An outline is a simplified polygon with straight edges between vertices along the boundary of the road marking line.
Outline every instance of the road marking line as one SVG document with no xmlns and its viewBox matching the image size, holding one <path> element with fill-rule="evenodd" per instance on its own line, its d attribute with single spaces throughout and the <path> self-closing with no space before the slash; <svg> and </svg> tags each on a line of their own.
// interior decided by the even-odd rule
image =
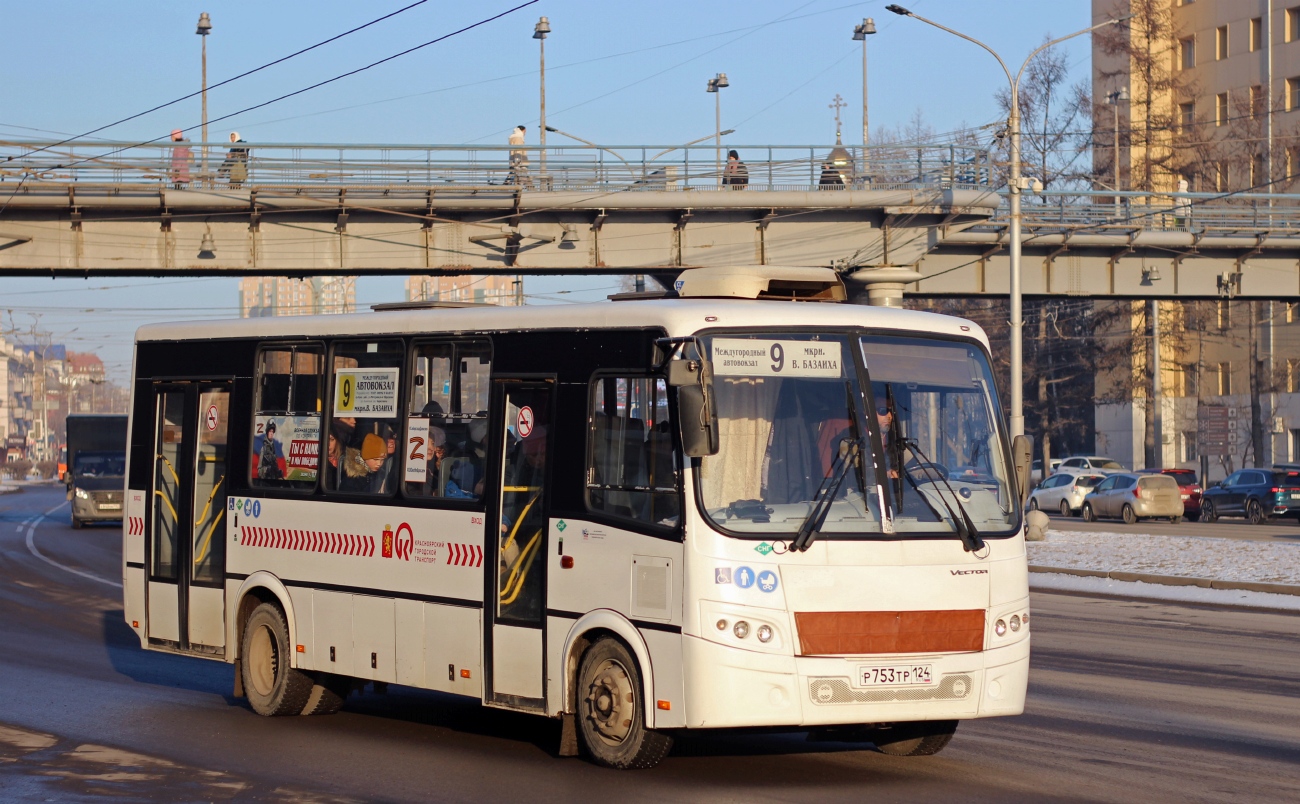
<svg viewBox="0 0 1300 804">
<path fill-rule="evenodd" d="M 33 517 L 29 517 L 21 523 L 16 527 L 16 532 L 21 533 L 26 526 L 35 518 Z"/>
<path fill-rule="evenodd" d="M 34 536 L 36 528 L 45 518 L 48 514 L 52 513 L 68 503 L 64 502 L 37 518 L 29 525 L 26 537 L 26 544 L 30 552 L 39 559 L 53 566 L 73 574 L 111 586 L 122 588 L 121 583 L 102 578 L 96 575 L 64 565 L 42 554 L 35 545 Z"/>
</svg>

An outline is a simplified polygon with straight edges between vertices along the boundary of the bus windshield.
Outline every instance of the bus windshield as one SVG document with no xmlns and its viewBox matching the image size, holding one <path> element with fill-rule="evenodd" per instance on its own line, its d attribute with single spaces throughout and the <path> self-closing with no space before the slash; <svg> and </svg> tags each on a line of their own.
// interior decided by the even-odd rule
<svg viewBox="0 0 1300 804">
<path fill-rule="evenodd" d="M 831 538 L 896 533 L 959 533 L 955 517 L 985 535 L 1007 533 L 1016 516 L 990 370 L 981 350 L 971 345 L 929 339 L 870 336 L 851 341 L 847 336 L 796 334 L 739 336 L 730 334 L 707 339 L 714 372 L 713 393 L 719 425 L 719 453 L 702 459 L 700 475 L 701 500 L 709 518 L 725 531 L 737 534 L 789 534 L 797 531 L 811 512 L 820 492 L 835 494 L 818 532 Z M 837 455 L 857 442 L 864 456 L 835 489 L 823 489 L 824 481 L 834 473 Z M 863 388 L 852 351 L 859 349 L 871 384 Z M 872 452 L 874 430 L 884 454 Z"/>
<path fill-rule="evenodd" d="M 964 515 L 981 535 L 1005 534 L 1017 520 L 1009 469 L 999 424 L 994 383 L 986 357 L 974 345 L 920 338 L 863 337 L 860 344 L 870 382 L 875 416 L 881 432 L 889 494 L 894 510 L 894 529 L 898 532 L 930 532 L 954 529 L 953 515 Z"/>
</svg>

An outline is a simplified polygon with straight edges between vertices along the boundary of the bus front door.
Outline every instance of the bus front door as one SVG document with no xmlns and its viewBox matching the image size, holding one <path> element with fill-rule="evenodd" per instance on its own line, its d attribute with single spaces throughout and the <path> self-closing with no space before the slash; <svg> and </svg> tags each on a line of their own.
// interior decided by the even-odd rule
<svg viewBox="0 0 1300 804">
<path fill-rule="evenodd" d="M 175 382 L 155 385 L 154 465 L 149 510 L 148 636 L 151 642 L 185 651 L 215 655 L 225 655 L 224 593 L 227 435 L 230 383 L 208 382 Z"/>
<path fill-rule="evenodd" d="M 487 631 L 488 701 L 515 709 L 544 712 L 544 660 L 545 594 L 547 557 L 549 449 L 548 431 L 552 414 L 553 384 L 544 382 L 498 379 L 495 384 L 494 402 L 497 421 L 505 423 L 493 475 L 496 479 L 495 514 L 489 521 L 499 522 L 499 536 L 495 540 L 495 579 L 485 620 Z"/>
</svg>

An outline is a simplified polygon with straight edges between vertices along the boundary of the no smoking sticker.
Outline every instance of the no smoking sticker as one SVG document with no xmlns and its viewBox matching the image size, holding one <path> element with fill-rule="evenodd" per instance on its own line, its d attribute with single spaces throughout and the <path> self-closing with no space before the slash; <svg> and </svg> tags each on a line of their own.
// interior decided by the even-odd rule
<svg viewBox="0 0 1300 804">
<path fill-rule="evenodd" d="M 219 415 L 217 405 L 211 405 L 207 410 L 205 417 L 205 425 L 208 431 L 215 431 L 219 423 Z"/>
<path fill-rule="evenodd" d="M 520 437 L 525 438 L 529 436 L 533 431 L 535 419 L 533 410 L 529 406 L 525 406 L 519 409 L 517 416 L 517 430 Z"/>
</svg>

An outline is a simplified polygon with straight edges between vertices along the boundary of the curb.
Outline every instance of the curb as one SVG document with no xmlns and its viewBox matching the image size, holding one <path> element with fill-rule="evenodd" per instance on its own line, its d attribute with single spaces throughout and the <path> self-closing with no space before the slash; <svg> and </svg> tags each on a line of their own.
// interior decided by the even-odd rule
<svg viewBox="0 0 1300 804">
<path fill-rule="evenodd" d="M 1172 576 L 1133 572 L 1117 571 L 1104 571 L 1029 565 L 1030 573 L 1043 573 L 1062 574 L 1083 577 L 1097 577 L 1126 582 L 1135 582 L 1171 586 L 1193 586 L 1204 588 L 1227 590 L 1235 590 L 1300 596 L 1300 585 L 1254 582 L 1238 582 L 1180 576 Z"/>
<path fill-rule="evenodd" d="M 11 494 L 19 493 L 23 491 L 22 486 L 4 486 L 0 485 L 0 496 Z"/>
</svg>

